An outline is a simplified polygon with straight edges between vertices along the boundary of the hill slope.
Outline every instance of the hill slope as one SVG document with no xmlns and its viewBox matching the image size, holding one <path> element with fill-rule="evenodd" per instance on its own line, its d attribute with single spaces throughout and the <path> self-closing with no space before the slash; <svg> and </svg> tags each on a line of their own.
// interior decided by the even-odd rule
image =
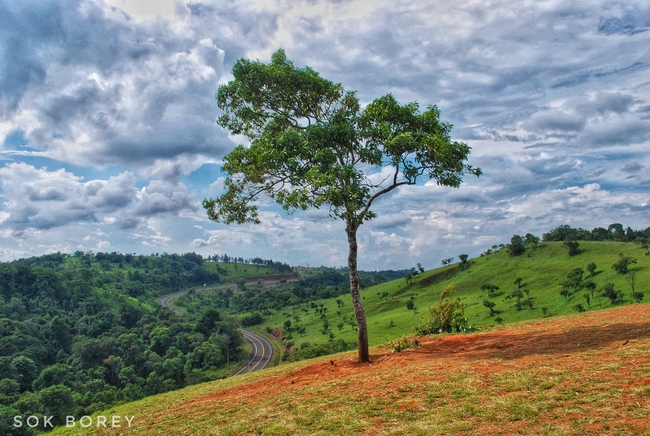
<svg viewBox="0 0 650 436">
<path fill-rule="evenodd" d="M 317 435 L 344 434 L 481 434 L 582 434 L 607 435 L 650 434 L 650 304 L 639 304 L 569 316 L 522 322 L 483 333 L 426 337 L 421 348 L 393 354 L 381 349 L 373 349 L 373 364 L 356 364 L 353 352 L 278 367 L 258 373 L 207 383 L 116 407 L 101 414 L 106 415 L 134 416 L 131 427 L 122 419 L 122 428 L 107 429 L 101 434 L 182 435 L 302 434 Z M 84 430 L 78 426 L 58 429 L 57 434 L 97 434 L 97 427 Z"/>
<path fill-rule="evenodd" d="M 511 257 L 506 249 L 471 260 L 468 268 L 461 270 L 457 264 L 439 268 L 417 275 L 410 285 L 403 278 L 363 289 L 362 294 L 369 330 L 370 345 L 377 345 L 401 336 L 413 334 L 413 327 L 421 323 L 421 318 L 428 315 L 427 306 L 435 304 L 446 287 L 455 284 L 457 291 L 456 296 L 466 305 L 465 312 L 471 326 L 497 325 L 500 317 L 504 323 L 575 313 L 579 303 L 586 311 L 604 309 L 632 302 L 630 287 L 625 274 L 618 274 L 611 266 L 620 260 L 619 253 L 637 260 L 628 267 L 635 273 L 635 291 L 646 292 L 643 301 L 650 301 L 650 258 L 638 243 L 580 241 L 579 255 L 569 256 L 567 248 L 560 242 L 541 243 L 534 251 L 529 245 L 523 255 Z M 357 337 L 352 310 L 348 295 L 321 301 L 323 312 L 308 305 L 267 312 L 266 321 L 257 328 L 284 329 L 283 335 L 292 334 L 296 346 L 306 342 L 327 343 L 331 332 L 334 339 L 355 343 Z M 560 295 L 561 283 L 567 279 L 567 274 L 577 268 L 583 269 L 583 285 L 566 296 Z M 533 308 L 529 309 L 524 298 L 521 302 L 521 310 L 517 310 L 516 298 L 508 298 L 516 287 L 514 283 L 517 278 L 522 278 L 521 289 L 529 289 Z M 622 299 L 613 304 L 608 298 L 599 296 L 600 288 L 607 283 L 613 283 L 615 290 L 622 292 Z M 593 281 L 597 286 L 588 303 L 584 297 L 586 281 Z M 486 284 L 497 285 L 500 289 L 491 295 L 480 288 Z M 494 301 L 497 314 L 491 315 L 482 300 Z M 591 277 L 586 267 L 591 263 L 597 264 L 595 274 Z M 416 311 L 407 309 L 406 304 L 411 299 Z M 283 327 L 287 319 L 293 323 L 288 331 Z M 324 331 L 323 311 L 330 331 Z M 305 330 L 298 332 L 299 326 Z"/>
</svg>

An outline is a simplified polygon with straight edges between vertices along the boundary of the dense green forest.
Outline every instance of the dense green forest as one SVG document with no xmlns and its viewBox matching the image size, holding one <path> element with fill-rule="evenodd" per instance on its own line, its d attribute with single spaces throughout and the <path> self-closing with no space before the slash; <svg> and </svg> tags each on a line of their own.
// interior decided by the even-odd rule
<svg viewBox="0 0 650 436">
<path fill-rule="evenodd" d="M 221 376 L 227 361 L 236 361 L 241 355 L 242 339 L 232 319 L 213 310 L 205 310 L 193 316 L 178 317 L 155 303 L 155 297 L 195 285 L 220 281 L 220 276 L 203 268 L 204 259 L 198 254 L 136 256 L 131 254 L 78 252 L 72 255 L 58 253 L 0 264 L 0 432 L 9 431 L 15 435 L 29 430 L 13 428 L 13 415 L 55 415 L 54 424 L 60 423 L 63 416 L 90 414 L 116 403 L 133 400 Z"/>
<path fill-rule="evenodd" d="M 544 242 L 573 240 L 580 241 L 610 241 L 648 243 L 650 240 L 650 226 L 644 230 L 633 230 L 630 226 L 625 227 L 619 223 L 614 223 L 609 225 L 606 229 L 602 227 L 597 227 L 590 231 L 580 228 L 573 228 L 568 225 L 563 225 L 556 228 L 547 233 L 543 234 L 542 239 Z"/>
</svg>

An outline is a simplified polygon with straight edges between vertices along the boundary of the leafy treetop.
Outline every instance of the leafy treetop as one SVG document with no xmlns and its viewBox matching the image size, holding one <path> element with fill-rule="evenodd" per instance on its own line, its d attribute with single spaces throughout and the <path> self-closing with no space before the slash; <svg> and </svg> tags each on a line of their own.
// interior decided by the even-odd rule
<svg viewBox="0 0 650 436">
<path fill-rule="evenodd" d="M 466 144 L 450 140 L 451 125 L 439 121 L 439 110 L 433 105 L 421 114 L 417 103 L 400 104 L 389 94 L 377 99 L 362 110 L 354 92 L 345 91 L 341 85 L 323 78 L 311 68 L 295 68 L 282 49 L 274 53 L 270 65 L 241 58 L 233 68 L 234 81 L 220 87 L 217 97 L 218 106 L 225 111 L 217 123 L 234 134 L 243 134 L 251 140 L 250 146 L 240 145 L 225 158 L 223 169 L 227 175 L 225 192 L 220 198 L 203 200 L 210 219 L 227 223 L 259 222 L 258 205 L 254 202 L 260 196 L 270 198 L 283 206 L 289 212 L 328 205 L 331 218 L 342 218 L 358 227 L 363 221 L 376 217 L 371 207 L 375 199 L 401 185 L 414 185 L 423 175 L 443 186 L 458 187 L 465 172 L 479 176 L 482 171 L 464 163 L 471 149 Z M 391 166 L 390 174 L 379 178 L 379 168 Z"/>
</svg>

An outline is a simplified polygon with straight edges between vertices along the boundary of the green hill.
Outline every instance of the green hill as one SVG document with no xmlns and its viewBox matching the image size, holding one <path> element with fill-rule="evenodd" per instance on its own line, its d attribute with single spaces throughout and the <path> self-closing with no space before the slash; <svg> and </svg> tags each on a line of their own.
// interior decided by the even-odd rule
<svg viewBox="0 0 650 436">
<path fill-rule="evenodd" d="M 453 284 L 457 290 L 456 296 L 465 304 L 465 313 L 470 325 L 476 328 L 503 323 L 575 313 L 578 303 L 587 311 L 633 303 L 628 274 L 618 274 L 611 266 L 620 260 L 620 254 L 637 260 L 628 267 L 635 277 L 635 292 L 646 292 L 643 301 L 650 300 L 650 258 L 640 244 L 621 242 L 605 242 L 579 241 L 579 254 L 570 257 L 567 248 L 562 242 L 540 243 L 535 250 L 529 243 L 524 254 L 511 256 L 506 248 L 468 261 L 468 266 L 463 269 L 458 263 L 417 274 L 410 284 L 403 278 L 363 289 L 362 295 L 368 323 L 370 343 L 376 345 L 414 332 L 413 327 L 421 323 L 421 317 L 428 317 L 428 305 L 437 304 L 444 289 Z M 271 330 L 295 348 L 300 345 L 319 344 L 340 340 L 350 343 L 357 340 L 351 303 L 346 295 L 280 310 L 266 311 L 264 322 L 257 327 L 260 331 Z M 570 290 L 569 296 L 561 296 L 562 284 L 570 272 L 578 267 L 584 271 L 582 284 Z M 517 286 L 514 281 L 522 278 L 520 289 L 529 291 L 533 308 L 528 307 L 525 293 L 520 301 L 521 309 L 517 310 L 517 298 L 509 297 Z M 606 283 L 612 283 L 616 291 L 622 292 L 622 298 L 614 303 L 600 294 Z M 588 304 L 584 296 L 587 291 L 585 283 L 592 280 L 597 286 Z M 487 307 L 483 305 L 484 299 L 493 302 L 497 313 L 491 316 Z M 500 288 L 491 295 L 480 287 L 488 283 Z M 597 268 L 592 277 L 587 270 L 589 263 L 595 263 Z M 407 309 L 409 299 L 413 302 L 416 311 Z M 288 320 L 291 324 L 289 328 L 284 325 Z M 328 330 L 323 328 L 327 319 Z"/>
</svg>

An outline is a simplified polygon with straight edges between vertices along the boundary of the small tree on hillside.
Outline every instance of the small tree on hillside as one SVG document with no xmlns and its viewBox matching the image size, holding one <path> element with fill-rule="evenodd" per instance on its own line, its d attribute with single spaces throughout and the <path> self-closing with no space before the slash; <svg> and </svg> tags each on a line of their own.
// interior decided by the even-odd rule
<svg viewBox="0 0 650 436">
<path fill-rule="evenodd" d="M 565 281 L 560 284 L 564 285 L 571 289 L 575 292 L 579 290 L 582 284 L 582 280 L 584 272 L 581 268 L 576 268 L 568 273 Z"/>
<path fill-rule="evenodd" d="M 483 300 L 482 304 L 487 308 L 489 309 L 489 315 L 492 316 L 496 314 L 496 312 L 494 308 L 496 305 L 493 301 L 487 300 Z"/>
<path fill-rule="evenodd" d="M 628 271 L 626 278 L 626 281 L 630 287 L 631 291 L 631 296 L 633 301 L 640 302 L 643 298 L 644 294 L 640 292 L 635 291 L 636 279 L 636 272 L 634 271 Z"/>
<path fill-rule="evenodd" d="M 584 285 L 585 289 L 587 289 L 591 295 L 592 300 L 595 296 L 594 294 L 597 287 L 597 286 L 594 282 L 590 281 L 586 281 Z"/>
<path fill-rule="evenodd" d="M 354 92 L 345 91 L 341 85 L 325 79 L 310 67 L 296 68 L 281 49 L 273 54 L 269 64 L 242 59 L 237 61 L 232 70 L 234 80 L 218 88 L 217 105 L 224 111 L 217 123 L 235 135 L 244 135 L 251 141 L 248 146 L 240 145 L 224 158 L 225 192 L 217 198 L 204 200 L 203 205 L 210 219 L 227 223 L 261 223 L 256 200 L 266 197 L 280 204 L 289 212 L 314 208 L 328 210 L 330 218 L 344 221 L 348 247 L 348 266 L 351 296 L 358 329 L 358 358 L 360 362 L 369 362 L 368 331 L 359 285 L 357 232 L 363 223 L 376 217 L 372 209 L 377 199 L 401 186 L 415 185 L 423 179 L 435 180 L 438 185 L 459 188 L 465 174 L 480 176 L 482 171 L 465 163 L 471 150 L 466 144 L 454 141 L 450 137 L 451 125 L 440 121 L 438 108 L 430 105 L 422 114 L 417 103 L 400 104 L 389 94 L 375 100 L 362 109 Z M 379 173 L 388 170 L 389 176 L 379 181 L 371 175 Z"/>
<path fill-rule="evenodd" d="M 612 305 L 619 301 L 623 298 L 623 293 L 616 290 L 613 283 L 607 283 L 602 286 L 601 295 L 609 299 Z"/>
<path fill-rule="evenodd" d="M 499 290 L 499 287 L 495 285 L 488 283 L 481 286 L 481 290 L 487 291 L 488 292 L 488 296 L 492 296 L 492 295 L 495 291 Z"/>
<path fill-rule="evenodd" d="M 452 263 L 454 258 L 453 257 L 449 257 L 449 258 L 442 259 L 441 262 L 442 266 L 446 266 Z"/>
<path fill-rule="evenodd" d="M 566 285 L 562 285 L 562 287 L 559 293 L 560 293 L 560 295 L 565 297 L 567 300 L 570 295 L 571 294 L 569 289 Z"/>
<path fill-rule="evenodd" d="M 533 249 L 536 249 L 538 244 L 540 240 L 540 238 L 530 233 L 527 233 L 525 236 L 525 243 L 530 243 Z"/>
<path fill-rule="evenodd" d="M 523 299 L 524 295 L 521 289 L 517 288 L 516 288 L 505 298 L 508 300 L 515 298 L 516 300 L 515 302 L 516 310 L 522 310 L 521 300 Z"/>
<path fill-rule="evenodd" d="M 529 289 L 523 289 L 524 294 L 525 292 L 526 297 L 526 301 L 529 308 L 529 310 L 533 310 L 533 306 L 532 297 Z"/>
<path fill-rule="evenodd" d="M 589 273 L 589 277 L 593 276 L 594 275 L 597 268 L 597 265 L 594 263 L 592 262 L 588 264 L 586 268 Z"/>
<path fill-rule="evenodd" d="M 622 274 L 627 274 L 629 269 L 629 264 L 636 264 L 637 260 L 631 257 L 624 256 L 622 253 L 619 253 L 619 261 L 612 265 L 612 267 L 617 273 Z"/>
<path fill-rule="evenodd" d="M 510 255 L 511 256 L 516 256 L 521 254 L 525 252 L 524 241 L 522 237 L 518 235 L 515 234 L 511 239 L 511 241 L 509 245 L 508 244 L 508 248 Z"/>
<path fill-rule="evenodd" d="M 579 244 L 577 241 L 571 240 L 565 240 L 563 244 L 567 247 L 569 256 L 573 256 L 579 254 Z"/>
<path fill-rule="evenodd" d="M 467 254 L 459 254 L 458 257 L 460 261 L 460 265 L 459 266 L 461 271 L 466 269 L 469 267 L 468 256 Z"/>
</svg>

